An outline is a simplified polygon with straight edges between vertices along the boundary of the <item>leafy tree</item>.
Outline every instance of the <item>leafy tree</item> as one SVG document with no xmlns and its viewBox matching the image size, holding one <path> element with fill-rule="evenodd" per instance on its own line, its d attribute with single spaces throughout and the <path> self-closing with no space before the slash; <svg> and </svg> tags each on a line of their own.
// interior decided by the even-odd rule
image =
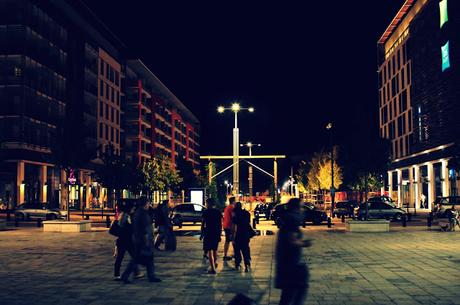
<svg viewBox="0 0 460 305">
<path fill-rule="evenodd" d="M 179 174 L 179 171 L 174 168 L 171 162 L 170 158 L 163 155 L 159 155 L 143 163 L 142 167 L 142 171 L 144 176 L 145 182 L 145 187 L 152 192 L 156 191 L 163 192 L 172 190 L 178 187 L 182 180 Z"/>
<path fill-rule="evenodd" d="M 206 181 L 206 189 L 208 196 L 209 197 L 213 199 L 216 204 L 216 206 L 221 207 L 221 204 L 219 198 L 216 179 L 212 179 L 210 184 L 209 182 L 209 178 Z M 210 163 L 205 166 L 208 176 L 208 178 L 210 169 L 212 173 L 215 174 L 217 170 L 216 168 L 216 164 L 213 162 Z"/>
<path fill-rule="evenodd" d="M 317 178 L 319 182 L 320 186 L 320 189 L 325 190 L 330 190 L 332 187 L 332 181 L 331 176 L 332 172 L 331 167 L 331 162 L 331 160 L 324 161 L 319 164 L 319 170 Z M 343 182 L 342 179 L 342 170 L 337 163 L 338 162 L 334 162 L 333 168 L 334 176 L 334 189 L 339 189 Z"/>
<path fill-rule="evenodd" d="M 312 158 L 309 163 L 309 169 L 306 177 L 307 185 L 307 189 L 315 191 L 320 191 L 321 189 L 321 184 L 318 178 L 319 177 L 320 169 L 321 164 L 325 161 L 326 156 L 322 151 L 314 154 Z"/>
<path fill-rule="evenodd" d="M 185 157 L 180 157 L 176 159 L 177 161 L 176 167 L 180 173 L 180 175 L 182 179 L 182 181 L 179 186 L 181 190 L 186 190 L 195 187 L 197 187 L 199 183 L 198 181 L 197 172 L 194 168 L 191 162 L 186 160 Z"/>
</svg>

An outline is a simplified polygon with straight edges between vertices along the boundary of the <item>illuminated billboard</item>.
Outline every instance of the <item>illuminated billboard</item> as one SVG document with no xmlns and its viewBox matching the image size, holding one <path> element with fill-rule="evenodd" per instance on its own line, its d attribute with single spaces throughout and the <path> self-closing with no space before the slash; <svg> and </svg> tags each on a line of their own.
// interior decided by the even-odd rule
<svg viewBox="0 0 460 305">
<path fill-rule="evenodd" d="M 442 63 L 442 71 L 444 72 L 446 69 L 450 68 L 450 64 L 449 49 L 449 40 L 445 45 L 441 47 Z"/>
<path fill-rule="evenodd" d="M 448 20 L 448 5 L 447 1 L 449 0 L 443 0 L 439 2 L 440 14 L 440 29 Z"/>
</svg>

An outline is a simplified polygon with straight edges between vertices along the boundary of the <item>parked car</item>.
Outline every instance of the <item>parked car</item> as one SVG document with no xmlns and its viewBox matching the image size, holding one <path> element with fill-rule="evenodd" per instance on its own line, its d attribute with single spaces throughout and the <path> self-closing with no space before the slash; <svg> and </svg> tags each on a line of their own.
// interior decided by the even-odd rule
<svg viewBox="0 0 460 305">
<path fill-rule="evenodd" d="M 266 220 L 270 220 L 271 218 L 271 212 L 273 208 L 274 204 L 270 203 L 258 203 L 254 210 L 254 216 L 259 218 L 265 218 Z"/>
<path fill-rule="evenodd" d="M 337 202 L 335 205 L 333 213 L 333 217 L 342 217 L 343 215 L 348 217 L 352 217 L 355 215 L 355 211 L 358 207 L 358 203 L 355 201 L 345 201 L 341 202 Z"/>
<path fill-rule="evenodd" d="M 27 219 L 38 218 L 49 220 L 64 218 L 67 214 L 67 212 L 62 210 L 58 208 L 51 207 L 48 203 L 33 202 L 31 203 L 25 203 L 18 206 L 15 211 L 15 217 L 20 221 Z"/>
<path fill-rule="evenodd" d="M 317 209 L 314 205 L 309 203 L 304 203 L 304 221 L 308 222 L 312 222 L 314 224 L 321 224 L 322 222 L 327 220 L 327 214 L 323 211 Z M 275 206 L 272 210 L 272 218 L 277 226 L 280 227 L 282 220 L 282 216 L 287 210 L 287 204 L 279 204 Z"/>
<path fill-rule="evenodd" d="M 370 203 L 375 202 L 384 202 L 396 207 L 396 203 L 391 197 L 387 196 L 374 196 L 366 200 Z"/>
<path fill-rule="evenodd" d="M 202 221 L 202 213 L 207 208 L 199 204 L 189 203 L 183 203 L 185 204 L 180 204 L 174 207 L 170 213 L 170 217 L 172 224 L 181 227 L 184 222 L 193 222 L 193 224 L 197 223 Z"/>
<path fill-rule="evenodd" d="M 406 211 L 388 202 L 382 201 L 378 201 L 374 200 L 363 204 L 359 206 L 358 215 L 358 219 L 364 219 L 366 214 L 366 204 L 368 205 L 369 219 L 383 219 L 399 221 L 404 217 L 408 217 Z"/>
<path fill-rule="evenodd" d="M 433 210 L 432 208 L 433 216 L 436 218 L 447 218 L 447 211 L 451 209 L 453 205 L 459 206 L 460 208 L 460 196 L 451 196 L 447 197 L 438 197 L 433 204 Z"/>
</svg>

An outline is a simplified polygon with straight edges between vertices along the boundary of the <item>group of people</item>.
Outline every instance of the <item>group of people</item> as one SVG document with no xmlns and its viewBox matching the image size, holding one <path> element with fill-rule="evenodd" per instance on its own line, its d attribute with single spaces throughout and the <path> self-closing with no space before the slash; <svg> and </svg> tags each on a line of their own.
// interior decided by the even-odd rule
<svg viewBox="0 0 460 305">
<path fill-rule="evenodd" d="M 149 282 L 161 282 L 161 280 L 155 276 L 154 268 L 153 253 L 155 247 L 158 251 L 170 226 L 167 209 L 168 201 L 165 201 L 161 204 L 152 213 L 152 208 L 147 200 L 139 199 L 135 204 L 128 202 L 124 202 L 118 206 L 119 214 L 117 220 L 111 225 L 118 228 L 116 234 L 117 238 L 115 244 L 114 280 L 121 280 L 125 283 L 131 283 L 130 278 L 131 274 L 134 273 L 134 278 L 139 278 L 146 275 L 139 270 L 139 265 L 145 265 Z M 130 256 L 130 261 L 121 275 L 121 264 L 127 251 Z M 159 231 L 154 241 L 153 227 L 152 225 L 154 218 Z"/>
<path fill-rule="evenodd" d="M 241 202 L 236 202 L 234 197 L 229 197 L 229 203 L 224 210 L 223 217 L 221 212 L 215 208 L 215 204 L 212 198 L 206 200 L 207 209 L 203 212 L 203 216 L 200 239 L 203 240 L 204 257 L 209 259 L 210 266 L 207 272 L 215 275 L 217 267 L 217 251 L 220 240 L 221 242 L 222 227 L 225 234 L 224 255 L 223 259 L 226 261 L 235 260 L 235 270 L 241 270 L 241 261 L 244 261 L 244 271 L 249 272 L 251 267 L 250 240 L 255 234 L 250 223 L 250 216 L 249 212 L 243 209 Z M 230 244 L 233 246 L 234 258 L 228 255 Z"/>
<path fill-rule="evenodd" d="M 120 213 L 115 224 L 120 228 L 116 244 L 114 272 L 115 280 L 121 280 L 125 283 L 131 283 L 130 278 L 134 272 L 134 278 L 139 278 L 146 275 L 139 270 L 139 265 L 145 265 L 149 282 L 160 282 L 161 280 L 155 276 L 153 258 L 154 247 L 158 249 L 170 227 L 170 223 L 167 210 L 168 202 L 164 201 L 152 214 L 150 204 L 146 200 L 141 200 L 135 205 L 126 204 L 119 206 Z M 234 260 L 234 270 L 241 270 L 241 263 L 244 262 L 244 272 L 251 272 L 250 240 L 255 234 L 250 224 L 250 213 L 243 209 L 241 202 L 236 202 L 235 198 L 231 197 L 228 204 L 224 210 L 223 214 L 216 208 L 213 199 L 206 200 L 207 209 L 203 213 L 203 217 L 200 238 L 203 242 L 204 255 L 209 261 L 208 273 L 217 274 L 217 252 L 223 230 L 225 234 L 224 252 L 223 260 L 228 261 Z M 300 227 L 302 223 L 302 215 L 300 200 L 294 198 L 287 203 L 287 211 L 283 215 L 284 219 L 277 235 L 275 287 L 281 289 L 280 305 L 303 304 L 308 287 L 309 271 L 306 263 L 303 259 L 302 248 L 311 246 L 311 241 L 303 239 Z M 120 276 L 121 263 L 127 251 L 130 256 L 130 260 L 124 271 Z M 152 215 L 159 227 L 159 233 L 154 241 L 153 236 Z M 230 244 L 233 249 L 233 256 L 229 256 Z"/>
</svg>

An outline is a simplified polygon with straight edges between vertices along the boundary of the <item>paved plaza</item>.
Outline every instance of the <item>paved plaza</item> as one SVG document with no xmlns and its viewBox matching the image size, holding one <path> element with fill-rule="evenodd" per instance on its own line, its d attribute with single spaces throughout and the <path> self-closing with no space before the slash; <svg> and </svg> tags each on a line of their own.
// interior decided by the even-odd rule
<svg viewBox="0 0 460 305">
<path fill-rule="evenodd" d="M 136 304 L 187 304 L 194 305 L 226 304 L 238 293 L 243 293 L 256 300 L 260 304 L 275 304 L 279 301 L 280 291 L 273 288 L 274 266 L 274 250 L 276 239 L 274 235 L 258 236 L 251 241 L 252 260 L 252 273 L 238 273 L 219 259 L 218 275 L 206 274 L 207 263 L 202 260 L 202 245 L 197 236 L 179 236 L 177 252 L 155 252 L 155 262 L 157 274 L 164 282 L 151 284 L 144 278 L 136 280 L 129 286 L 113 280 L 113 239 L 103 227 L 88 233 L 43 233 L 40 228 L 14 228 L 0 233 L 0 305 L 27 304 L 62 304 L 101 305 Z M 424 227 L 399 228 L 390 233 L 370 234 L 349 233 L 339 228 L 328 229 L 324 226 L 314 226 L 305 228 L 305 235 L 313 240 L 313 246 L 303 251 L 311 269 L 310 289 L 306 304 L 460 304 L 460 232 L 441 232 L 435 229 L 429 231 Z"/>
</svg>

